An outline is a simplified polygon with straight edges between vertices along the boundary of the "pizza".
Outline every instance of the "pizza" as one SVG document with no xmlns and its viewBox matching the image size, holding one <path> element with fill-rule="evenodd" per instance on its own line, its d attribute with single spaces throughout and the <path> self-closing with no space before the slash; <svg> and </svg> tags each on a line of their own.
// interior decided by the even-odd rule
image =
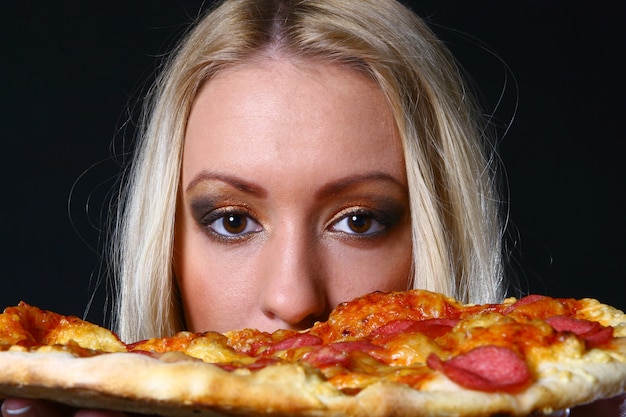
<svg viewBox="0 0 626 417">
<path fill-rule="evenodd" d="M 280 330 L 270 333 L 252 329 L 202 333 L 180 332 L 173 336 L 126 343 L 107 329 L 72 316 L 65 316 L 24 304 L 6 308 L 0 316 L 0 395 L 54 400 L 79 407 L 98 408 L 174 416 L 258 415 L 265 416 L 448 416 L 528 415 L 533 412 L 546 413 L 626 392 L 626 314 L 594 299 L 573 299 L 531 295 L 520 299 L 510 298 L 499 304 L 467 305 L 440 294 L 421 290 L 402 292 L 372 293 L 337 306 L 327 319 L 304 331 Z"/>
</svg>

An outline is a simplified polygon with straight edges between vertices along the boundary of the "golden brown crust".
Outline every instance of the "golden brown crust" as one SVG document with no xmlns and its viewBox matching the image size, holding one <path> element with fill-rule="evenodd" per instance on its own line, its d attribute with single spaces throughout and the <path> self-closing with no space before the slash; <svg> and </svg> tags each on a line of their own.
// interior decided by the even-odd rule
<svg viewBox="0 0 626 417">
<path fill-rule="evenodd" d="M 235 332 L 196 334 L 183 332 L 171 337 L 125 344 L 107 330 L 75 318 L 68 318 L 26 306 L 8 308 L 0 319 L 0 395 L 51 399 L 79 407 L 99 408 L 173 416 L 259 415 L 276 416 L 481 416 L 499 413 L 520 417 L 534 411 L 549 412 L 626 392 L 626 314 L 592 299 L 576 300 L 539 297 L 520 300 L 510 299 L 499 305 L 466 306 L 444 296 L 423 291 L 411 291 L 403 293 L 371 294 L 340 306 L 327 321 L 305 332 L 279 331 L 271 334 L 249 329 Z M 468 388 L 436 366 L 426 365 L 432 353 L 445 362 L 486 345 L 510 348 L 527 364 L 532 379 L 518 388 Z M 436 317 L 434 334 L 432 328 L 387 334 L 379 329 L 396 320 L 430 320 Z M 597 322 L 590 333 L 554 329 L 551 317 L 574 319 L 575 325 Z M 297 347 L 282 350 L 286 341 L 310 337 Z M 316 363 L 316 353 L 323 361 L 336 354 L 338 364 Z M 351 349 L 337 353 L 332 346 L 345 346 Z M 35 334 L 27 331 L 39 319 Z"/>
<path fill-rule="evenodd" d="M 195 414 L 202 412 L 211 415 L 218 407 L 221 413 L 286 415 L 301 414 L 313 415 L 325 406 L 320 398 L 340 395 L 339 391 L 321 379 L 319 373 L 301 366 L 285 364 L 265 368 L 255 372 L 243 370 L 228 372 L 210 364 L 199 361 L 186 361 L 166 362 L 146 355 L 130 353 L 114 353 L 84 358 L 77 358 L 65 352 L 52 352 L 45 354 L 25 352 L 1 352 L 0 357 L 0 392 L 6 395 L 41 398 L 64 402 L 81 407 L 116 409 L 126 411 L 155 413 L 165 415 L 179 415 L 184 412 Z"/>
<path fill-rule="evenodd" d="M 210 416 L 224 414 L 242 415 L 363 416 L 481 416 L 497 413 L 523 416 L 537 410 L 545 412 L 616 395 L 626 390 L 626 366 L 613 366 L 612 362 L 592 362 L 586 358 L 567 363 L 545 364 L 541 380 L 521 394 L 487 393 L 465 390 L 442 377 L 434 380 L 427 391 L 416 391 L 404 385 L 383 382 L 370 386 L 355 396 L 343 395 L 314 372 L 292 365 L 269 367 L 254 373 L 231 373 L 202 362 L 187 362 L 167 363 L 143 355 L 120 353 L 78 359 L 66 353 L 35 354 L 19 352 L 4 352 L 0 357 L 0 367 L 5 370 L 0 377 L 0 392 L 6 395 L 50 399 L 79 407 L 100 408 L 173 416 L 191 415 Z"/>
</svg>

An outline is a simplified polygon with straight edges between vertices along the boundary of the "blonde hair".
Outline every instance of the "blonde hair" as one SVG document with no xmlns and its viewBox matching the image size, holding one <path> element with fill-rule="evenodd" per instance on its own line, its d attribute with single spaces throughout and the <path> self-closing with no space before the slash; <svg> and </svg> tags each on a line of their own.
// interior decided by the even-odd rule
<svg viewBox="0 0 626 417">
<path fill-rule="evenodd" d="M 146 120 L 121 201 L 113 241 L 113 267 L 118 279 L 115 315 L 116 331 L 127 341 L 173 334 L 182 328 L 182 308 L 172 270 L 175 215 L 185 129 L 193 101 L 201 86 L 219 72 L 250 59 L 277 54 L 343 64 L 366 74 L 380 86 L 393 112 L 404 147 L 409 188 L 413 235 L 413 287 L 441 292 L 468 302 L 497 302 L 502 296 L 501 226 L 490 158 L 477 112 L 463 84 L 459 71 L 446 49 L 421 19 L 395 0 L 228 0 L 207 14 L 186 36 L 156 82 L 146 114 Z"/>
</svg>

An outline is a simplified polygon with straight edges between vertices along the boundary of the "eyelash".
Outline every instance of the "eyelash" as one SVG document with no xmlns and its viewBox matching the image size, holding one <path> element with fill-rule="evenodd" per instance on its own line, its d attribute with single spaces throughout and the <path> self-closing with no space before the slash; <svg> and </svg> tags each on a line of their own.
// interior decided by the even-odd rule
<svg viewBox="0 0 626 417">
<path fill-rule="evenodd" d="M 228 207 L 224 207 L 212 211 L 202 218 L 201 222 L 209 231 L 212 235 L 218 239 L 226 241 L 233 241 L 248 238 L 264 229 L 256 219 L 246 210 L 242 210 L 238 208 Z M 245 220 L 242 232 L 231 232 L 225 229 L 226 226 L 223 223 L 227 218 L 237 218 Z M 251 226 L 255 230 L 248 230 Z M 216 230 L 220 228 L 224 231 Z M 220 224 L 217 222 L 223 222 Z"/>
<path fill-rule="evenodd" d="M 345 234 L 351 238 L 360 239 L 370 239 L 384 234 L 393 223 L 389 216 L 382 212 L 368 209 L 351 207 L 338 213 L 330 223 L 328 227 L 332 232 Z M 367 225 L 367 230 L 361 233 L 353 230 L 353 233 L 341 230 L 337 230 L 337 226 L 343 221 L 350 222 L 350 218 L 365 218 L 365 220 L 374 223 Z M 371 231 L 373 227 L 375 230 Z M 346 226 L 352 228 L 348 225 Z"/>
<path fill-rule="evenodd" d="M 395 224 L 394 216 L 377 210 L 366 209 L 361 207 L 350 207 L 340 211 L 328 224 L 326 227 L 330 232 L 343 235 L 351 239 L 373 239 L 384 234 L 391 227 Z M 210 212 L 202 218 L 200 222 L 216 239 L 227 242 L 240 241 L 249 238 L 263 230 L 263 227 L 248 210 L 234 207 L 223 207 Z M 350 217 L 365 219 L 367 229 L 361 233 L 352 229 L 350 224 L 344 226 L 353 230 L 352 231 L 340 230 L 341 222 L 350 222 Z M 232 218 L 237 217 L 245 221 L 242 232 L 231 232 L 225 229 L 224 223 L 228 217 Z"/>
</svg>

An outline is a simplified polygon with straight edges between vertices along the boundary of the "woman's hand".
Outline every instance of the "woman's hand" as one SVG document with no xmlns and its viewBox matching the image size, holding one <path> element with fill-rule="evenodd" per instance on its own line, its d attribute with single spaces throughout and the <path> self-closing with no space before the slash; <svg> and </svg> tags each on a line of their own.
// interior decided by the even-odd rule
<svg viewBox="0 0 626 417">
<path fill-rule="evenodd" d="M 32 400 L 16 398 L 8 398 L 3 402 L 1 407 L 2 417 L 66 417 L 70 416 L 79 417 L 128 417 L 129 415 L 121 412 L 102 410 L 77 409 L 57 403 L 39 400 Z"/>
</svg>

